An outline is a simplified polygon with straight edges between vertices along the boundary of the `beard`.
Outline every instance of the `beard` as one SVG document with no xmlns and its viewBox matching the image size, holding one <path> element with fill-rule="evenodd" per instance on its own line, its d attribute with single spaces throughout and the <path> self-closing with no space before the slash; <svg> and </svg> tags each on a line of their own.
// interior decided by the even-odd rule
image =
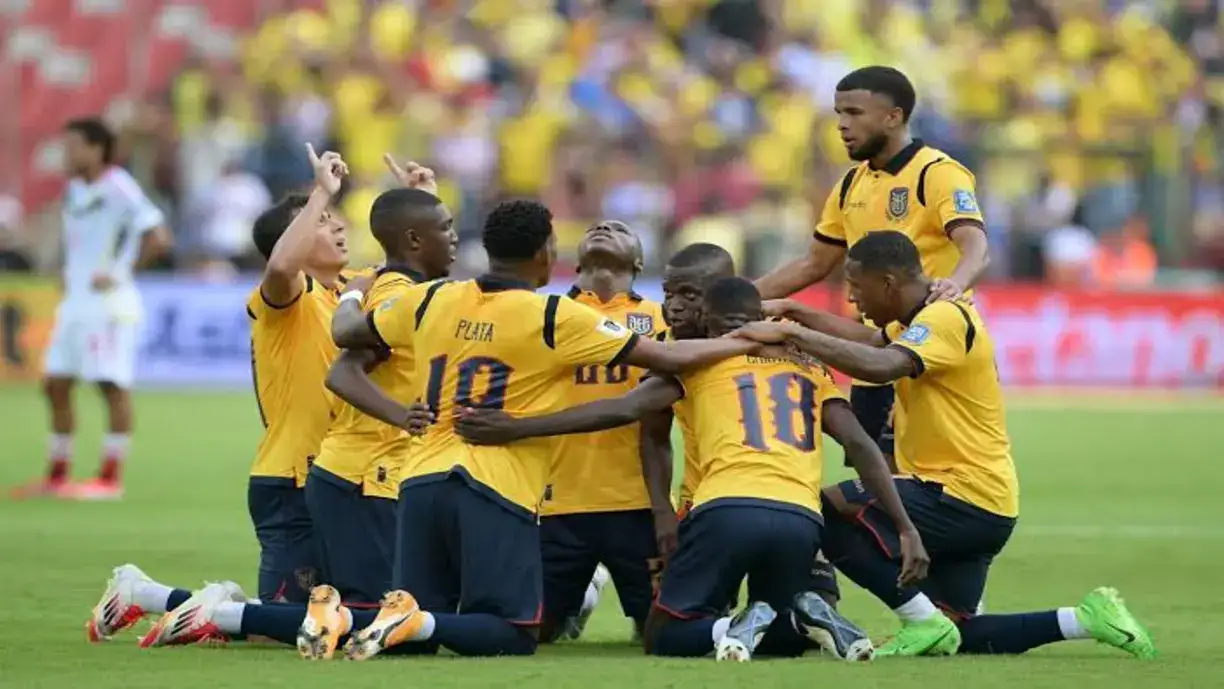
<svg viewBox="0 0 1224 689">
<path fill-rule="evenodd" d="M 877 133 L 871 137 L 855 150 L 847 152 L 849 156 L 852 160 L 860 162 L 869 160 L 880 154 L 888 144 L 888 138 L 886 134 L 882 133 Z"/>
</svg>

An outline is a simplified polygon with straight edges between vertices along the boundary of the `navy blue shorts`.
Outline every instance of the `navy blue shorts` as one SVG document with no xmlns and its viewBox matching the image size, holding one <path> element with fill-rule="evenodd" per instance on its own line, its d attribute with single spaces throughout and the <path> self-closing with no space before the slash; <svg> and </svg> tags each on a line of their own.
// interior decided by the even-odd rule
<svg viewBox="0 0 1224 689">
<path fill-rule="evenodd" d="M 335 587 L 347 605 L 372 606 L 378 604 L 383 594 L 390 589 L 396 524 L 396 503 L 393 499 L 363 496 L 360 485 L 351 483 L 317 466 L 312 466 L 304 489 L 306 503 L 313 521 L 320 566 L 320 580 Z"/>
<path fill-rule="evenodd" d="M 654 576 L 661 571 L 662 563 L 658 556 L 653 517 L 649 509 L 639 510 L 558 515 L 541 518 L 540 533 L 543 568 L 544 616 L 551 622 L 559 622 L 579 612 L 587 588 L 598 564 L 603 562 L 611 576 L 625 616 L 631 618 L 640 626 L 645 622 L 654 594 Z"/>
<path fill-rule="evenodd" d="M 410 592 L 425 611 L 491 614 L 521 626 L 534 626 L 540 623 L 542 608 L 542 573 L 539 529 L 534 520 L 513 511 L 458 472 L 447 475 L 406 481 L 401 484 L 397 512 L 397 556 L 392 577 L 393 587 Z"/>
<path fill-rule="evenodd" d="M 892 423 L 892 412 L 895 400 L 895 391 L 893 385 L 875 386 L 855 385 L 851 387 L 850 403 L 855 416 L 871 438 L 876 441 L 883 453 L 889 455 L 894 454 L 894 435 Z M 851 465 L 847 458 L 847 466 Z"/>
<path fill-rule="evenodd" d="M 709 502 L 696 509 L 680 524 L 678 546 L 665 567 L 656 606 L 674 618 L 688 619 L 723 615 L 727 601 L 734 599 L 745 576 L 748 580 L 749 600 L 766 602 L 780 613 L 790 608 L 795 594 L 812 589 L 811 571 L 821 540 L 821 525 L 816 515 L 803 512 L 797 507 L 765 500 L 728 498 Z"/>
<path fill-rule="evenodd" d="M 267 601 L 281 600 L 300 603 L 308 600 L 310 588 L 318 582 L 318 558 L 311 518 L 305 502 L 304 491 L 296 487 L 292 479 L 269 477 L 251 477 L 248 486 L 248 508 L 260 548 L 258 583 L 260 600 Z"/>
<path fill-rule="evenodd" d="M 908 514 L 918 530 L 931 560 L 929 575 L 919 586 L 929 598 L 950 612 L 961 615 L 973 615 L 981 599 L 992 561 L 1007 543 L 1016 523 L 1015 519 L 994 514 L 944 493 L 940 484 L 898 477 L 895 484 Z M 900 546 L 895 524 L 857 480 L 841 482 L 827 489 L 838 490 L 851 505 L 860 506 L 855 520 L 870 532 L 885 555 L 900 560 Z"/>
</svg>

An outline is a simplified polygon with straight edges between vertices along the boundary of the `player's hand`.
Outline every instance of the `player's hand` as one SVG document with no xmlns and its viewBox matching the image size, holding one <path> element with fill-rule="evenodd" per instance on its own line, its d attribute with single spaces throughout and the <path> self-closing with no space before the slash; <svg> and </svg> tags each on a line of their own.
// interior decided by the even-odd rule
<svg viewBox="0 0 1224 689">
<path fill-rule="evenodd" d="M 107 292 L 111 290 L 116 286 L 116 282 L 110 274 L 104 273 L 96 273 L 91 280 L 91 286 L 94 291 L 99 292 Z"/>
<path fill-rule="evenodd" d="M 432 169 L 421 165 L 413 161 L 408 161 L 401 166 L 390 153 L 385 153 L 383 157 L 384 163 L 399 183 L 406 188 L 419 189 L 436 195 L 437 191 L 436 175 Z"/>
<path fill-rule="evenodd" d="M 369 291 L 377 277 L 377 274 L 365 274 L 363 273 L 349 280 L 341 293 L 346 293 L 356 291 L 362 292 L 363 294 Z"/>
<path fill-rule="evenodd" d="M 671 509 L 653 510 L 655 535 L 659 557 L 666 562 L 677 547 L 678 541 L 678 521 L 675 511 Z"/>
<path fill-rule="evenodd" d="M 338 153 L 331 151 L 327 151 L 320 156 L 315 151 L 311 143 L 307 143 L 306 147 L 309 160 L 314 173 L 314 178 L 317 186 L 332 196 L 336 195 L 341 187 L 342 180 L 349 172 L 347 165 Z"/>
<path fill-rule="evenodd" d="M 763 313 L 766 318 L 786 318 L 795 311 L 796 304 L 793 300 L 786 298 L 781 299 L 767 300 L 762 303 Z"/>
<path fill-rule="evenodd" d="M 917 531 L 911 530 L 900 532 L 900 541 L 902 566 L 898 584 L 902 586 L 907 586 L 922 580 L 926 578 L 930 564 L 930 558 Z"/>
<path fill-rule="evenodd" d="M 417 436 L 422 436 L 435 421 L 435 416 L 431 409 L 426 405 L 420 402 L 416 402 L 408 407 L 408 414 L 401 426 L 404 430 L 408 431 L 410 435 Z"/>
<path fill-rule="evenodd" d="M 931 283 L 930 292 L 925 303 L 929 304 L 939 301 L 949 301 L 963 298 L 964 289 L 953 280 L 945 278 L 938 278 Z"/>
<path fill-rule="evenodd" d="M 501 445 L 519 439 L 514 429 L 515 418 L 500 410 L 465 408 L 456 408 L 454 425 L 457 433 L 467 442 L 474 445 Z"/>
<path fill-rule="evenodd" d="M 757 321 L 746 324 L 727 336 L 750 340 L 763 344 L 779 344 L 787 342 L 789 332 L 784 324 L 776 322 Z"/>
</svg>

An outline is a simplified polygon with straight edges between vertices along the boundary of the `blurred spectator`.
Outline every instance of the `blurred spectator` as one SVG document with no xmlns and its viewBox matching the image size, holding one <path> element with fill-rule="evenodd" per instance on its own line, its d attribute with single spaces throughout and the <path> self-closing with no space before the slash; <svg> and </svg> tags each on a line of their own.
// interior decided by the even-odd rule
<svg viewBox="0 0 1224 689">
<path fill-rule="evenodd" d="M 0 192 L 0 272 L 30 272 L 33 267 L 30 260 L 20 246 L 20 233 L 22 217 L 22 207 L 20 202 L 14 195 Z"/>
<path fill-rule="evenodd" d="M 563 258 L 568 260 L 583 228 L 603 216 L 619 217 L 643 234 L 649 268 L 656 268 L 672 247 L 692 237 L 728 235 L 750 271 L 760 271 L 804 246 L 820 203 L 849 166 L 830 107 L 836 83 L 849 70 L 867 64 L 893 64 L 911 76 L 919 94 L 914 133 L 968 164 L 975 173 L 999 276 L 1050 279 L 1065 285 L 1091 283 L 1097 251 L 1145 245 L 1167 266 L 1224 268 L 1224 22 L 1214 1 L 1120 2 L 1105 0 L 869 0 L 854 3 L 789 0 L 465 0 L 461 2 L 414 0 L 277 0 L 263 4 L 258 25 L 245 28 L 237 52 L 199 50 L 181 65 L 169 89 L 172 112 L 155 100 L 136 107 L 128 151 L 138 179 L 164 200 L 199 241 L 181 243 L 183 251 L 230 256 L 236 230 L 207 230 L 195 203 L 229 184 L 241 184 L 244 203 L 254 198 L 252 180 L 221 173 L 235 159 L 260 178 L 273 199 L 310 183 L 302 142 L 339 149 L 353 169 L 340 207 L 352 227 L 355 261 L 379 259 L 364 216 L 386 183 L 381 160 L 385 152 L 427 163 L 439 172 L 439 193 L 455 212 L 467 258 L 489 204 L 506 197 L 542 197 L 554 210 Z M 1139 217 L 1145 218 L 1151 238 L 1119 243 Z M 218 226 L 237 227 L 235 217 L 215 220 Z"/>
<path fill-rule="evenodd" d="M 222 164 L 219 176 L 193 194 L 187 202 L 184 225 L 190 227 L 197 253 L 193 258 L 194 264 L 208 271 L 223 274 L 232 273 L 241 268 L 250 268 L 258 263 L 253 257 L 255 252 L 251 237 L 251 229 L 257 217 L 274 201 L 263 181 L 257 176 L 244 170 L 235 159 Z"/>
</svg>

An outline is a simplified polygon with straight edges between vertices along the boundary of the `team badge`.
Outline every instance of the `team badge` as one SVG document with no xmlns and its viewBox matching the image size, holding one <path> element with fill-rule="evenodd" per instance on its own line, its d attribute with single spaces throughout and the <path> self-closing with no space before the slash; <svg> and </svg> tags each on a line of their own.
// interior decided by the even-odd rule
<svg viewBox="0 0 1224 689">
<path fill-rule="evenodd" d="M 972 191 L 963 189 L 958 189 L 953 192 L 953 203 L 955 211 L 962 214 L 977 213 L 979 210 L 974 193 Z"/>
<path fill-rule="evenodd" d="M 650 314 L 634 313 L 629 313 L 627 316 L 626 324 L 629 329 L 635 333 L 645 336 L 653 332 L 654 329 L 653 318 Z"/>
<path fill-rule="evenodd" d="M 902 187 L 892 189 L 889 195 L 888 214 L 893 219 L 901 219 L 908 213 L 909 199 L 909 188 Z"/>
<path fill-rule="evenodd" d="M 930 329 L 924 325 L 917 324 L 911 326 L 900 335 L 899 341 L 915 345 L 920 345 L 928 339 L 930 334 Z"/>
</svg>

